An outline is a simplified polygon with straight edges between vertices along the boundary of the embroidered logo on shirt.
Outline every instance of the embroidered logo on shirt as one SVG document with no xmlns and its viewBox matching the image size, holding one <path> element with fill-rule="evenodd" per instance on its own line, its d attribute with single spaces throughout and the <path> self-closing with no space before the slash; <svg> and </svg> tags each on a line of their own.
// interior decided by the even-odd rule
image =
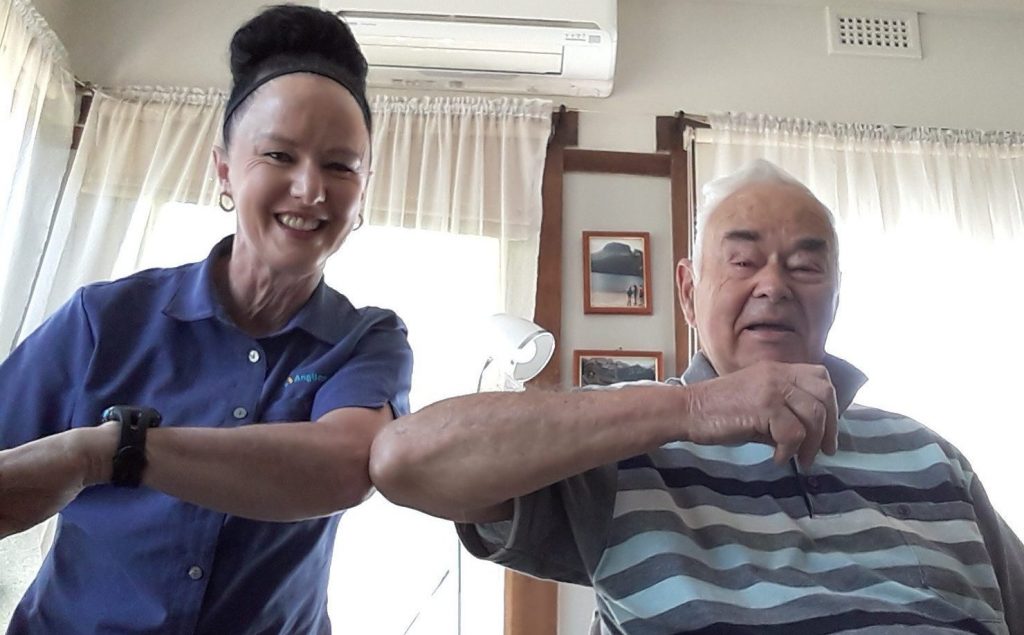
<svg viewBox="0 0 1024 635">
<path fill-rule="evenodd" d="M 325 381 L 329 377 L 318 373 L 299 373 L 288 376 L 285 384 L 290 385 L 294 383 L 316 383 Z"/>
</svg>

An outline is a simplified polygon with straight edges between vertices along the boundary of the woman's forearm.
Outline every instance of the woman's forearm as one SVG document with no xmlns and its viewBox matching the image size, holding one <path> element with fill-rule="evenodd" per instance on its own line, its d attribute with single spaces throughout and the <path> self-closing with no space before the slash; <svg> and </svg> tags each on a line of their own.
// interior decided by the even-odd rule
<svg viewBox="0 0 1024 635">
<path fill-rule="evenodd" d="M 368 475 L 369 448 L 374 434 L 388 417 L 379 412 L 365 410 L 339 420 L 296 423 L 259 424 L 230 429 L 176 427 L 152 429 L 147 444 L 148 465 L 144 473 L 143 484 L 197 505 L 256 520 L 291 521 L 326 515 L 357 505 L 369 495 L 372 487 Z"/>
</svg>

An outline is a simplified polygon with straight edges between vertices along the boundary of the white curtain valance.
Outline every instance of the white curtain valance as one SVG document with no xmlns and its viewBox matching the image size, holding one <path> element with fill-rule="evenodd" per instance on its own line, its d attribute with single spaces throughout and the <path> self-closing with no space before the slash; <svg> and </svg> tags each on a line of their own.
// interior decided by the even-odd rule
<svg viewBox="0 0 1024 635">
<path fill-rule="evenodd" d="M 67 54 L 59 40 L 28 0 L 0 0 L 0 144 L 5 150 L 0 156 L 0 357 L 5 357 L 18 340 L 34 283 L 38 274 L 52 224 L 63 177 L 69 160 L 75 114 L 75 93 L 74 78 L 67 65 Z"/>
<path fill-rule="evenodd" d="M 788 118 L 762 114 L 734 113 L 715 113 L 708 118 L 713 130 L 719 132 L 746 133 L 761 136 L 771 136 L 805 138 L 815 137 L 817 143 L 824 142 L 828 137 L 840 145 L 861 142 L 889 142 L 894 144 L 921 142 L 939 145 L 948 148 L 970 151 L 984 147 L 1004 149 L 1024 155 L 1024 131 L 993 131 L 921 127 L 908 127 L 883 124 L 828 122 L 794 118 Z"/>
<path fill-rule="evenodd" d="M 49 63 L 59 67 L 65 72 L 70 73 L 69 57 L 66 48 L 43 17 L 29 0 L 7 0 L 0 4 L 0 15 L 4 16 L 4 41 L 13 31 L 18 38 L 25 38 L 30 41 L 40 54 L 46 57 Z"/>
<path fill-rule="evenodd" d="M 430 114 L 467 116 L 476 115 L 483 115 L 505 117 L 522 117 L 550 123 L 552 108 L 552 101 L 537 99 L 466 97 L 402 97 L 379 95 L 372 101 L 373 112 L 424 115 Z"/>
<path fill-rule="evenodd" d="M 723 174 L 758 156 L 778 163 L 807 185 L 845 222 L 856 222 L 880 231 L 946 232 L 984 241 L 1019 238 L 1024 232 L 1024 133 L 918 128 L 900 128 L 893 126 L 820 122 L 749 114 L 722 113 L 709 116 L 710 129 L 697 131 L 697 142 L 710 144 L 715 173 Z"/>
<path fill-rule="evenodd" d="M 542 209 L 540 191 L 547 141 L 550 133 L 552 102 L 539 99 L 463 97 L 400 97 L 380 95 L 373 98 L 370 105 L 374 116 L 374 175 L 368 187 L 366 213 L 368 223 L 524 240 L 539 229 Z"/>
</svg>

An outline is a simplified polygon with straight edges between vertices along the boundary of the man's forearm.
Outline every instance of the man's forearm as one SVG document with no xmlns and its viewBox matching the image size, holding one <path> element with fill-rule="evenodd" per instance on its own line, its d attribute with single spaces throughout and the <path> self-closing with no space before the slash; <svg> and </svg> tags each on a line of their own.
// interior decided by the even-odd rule
<svg viewBox="0 0 1024 635">
<path fill-rule="evenodd" d="M 691 386 L 656 385 L 571 393 L 495 393 L 466 396 L 444 401 L 388 424 L 373 441 L 369 474 L 379 491 L 394 502 L 457 521 L 487 521 L 509 516 L 508 501 L 589 469 L 649 451 L 668 442 L 678 440 L 706 444 L 730 444 L 754 441 L 775 445 L 774 458 L 779 464 L 797 456 L 808 466 L 820 452 L 835 453 L 837 441 L 837 404 L 826 368 L 816 365 L 760 362 L 748 368 Z"/>
<path fill-rule="evenodd" d="M 374 440 L 369 473 L 379 491 L 397 504 L 413 507 L 441 517 L 463 521 L 479 520 L 481 512 L 570 476 L 607 463 L 648 451 L 680 437 L 680 423 L 688 409 L 687 388 L 675 386 L 648 386 L 618 390 L 565 393 L 541 392 L 480 394 L 440 402 L 388 424 Z"/>
</svg>

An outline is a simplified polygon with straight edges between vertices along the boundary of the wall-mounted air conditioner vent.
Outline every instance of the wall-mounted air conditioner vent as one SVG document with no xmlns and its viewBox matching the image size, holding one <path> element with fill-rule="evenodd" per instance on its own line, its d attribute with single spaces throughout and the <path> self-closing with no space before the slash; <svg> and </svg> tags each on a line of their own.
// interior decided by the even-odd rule
<svg viewBox="0 0 1024 635">
<path fill-rule="evenodd" d="M 912 11 L 896 11 L 865 9 L 837 9 L 830 7 L 826 9 L 828 28 L 829 54 L 843 54 L 914 58 L 921 58 L 922 54 L 917 13 Z"/>
<path fill-rule="evenodd" d="M 522 94 L 564 95 L 606 97 L 612 91 L 616 49 L 616 0 L 430 0 L 320 0 L 321 7 L 335 12 L 349 24 L 369 63 L 368 84 L 375 87 L 496 92 Z"/>
</svg>

